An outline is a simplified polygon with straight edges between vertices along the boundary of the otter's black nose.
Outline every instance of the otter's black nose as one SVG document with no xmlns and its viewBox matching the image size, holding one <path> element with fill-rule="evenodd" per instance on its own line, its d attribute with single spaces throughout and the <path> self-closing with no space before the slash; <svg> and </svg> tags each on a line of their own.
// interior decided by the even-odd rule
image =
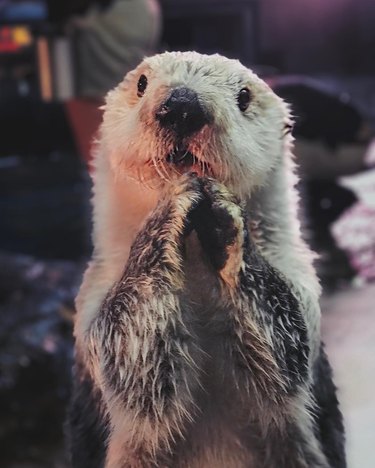
<svg viewBox="0 0 375 468">
<path fill-rule="evenodd" d="M 156 117 L 162 127 L 173 130 L 179 137 L 183 137 L 188 136 L 195 132 L 199 131 L 204 125 L 208 123 L 208 116 L 199 101 L 196 93 L 192 90 L 184 87 L 180 87 L 173 90 L 169 97 L 162 105 L 156 114 Z"/>
</svg>

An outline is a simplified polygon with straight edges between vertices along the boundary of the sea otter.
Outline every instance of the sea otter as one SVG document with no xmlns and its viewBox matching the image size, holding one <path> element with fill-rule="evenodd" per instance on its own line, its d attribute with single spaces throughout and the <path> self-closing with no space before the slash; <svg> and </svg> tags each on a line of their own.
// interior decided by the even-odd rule
<svg viewBox="0 0 375 468">
<path fill-rule="evenodd" d="M 75 328 L 76 348 L 73 395 L 69 412 L 69 437 L 73 468 L 345 468 L 343 424 L 330 369 L 320 338 L 319 284 L 312 264 L 314 258 L 301 236 L 297 213 L 298 200 L 292 154 L 291 117 L 287 105 L 256 75 L 238 62 L 218 55 L 187 53 L 164 53 L 144 60 L 117 88 L 108 94 L 94 158 L 93 233 L 94 253 L 78 296 Z"/>
</svg>

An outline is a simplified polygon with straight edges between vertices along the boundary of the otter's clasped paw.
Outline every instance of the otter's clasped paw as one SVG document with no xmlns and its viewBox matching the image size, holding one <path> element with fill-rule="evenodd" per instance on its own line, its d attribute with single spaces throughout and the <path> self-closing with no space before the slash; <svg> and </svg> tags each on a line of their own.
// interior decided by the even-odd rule
<svg viewBox="0 0 375 468">
<path fill-rule="evenodd" d="M 238 201 L 228 190 L 225 186 L 212 179 L 201 179 L 201 183 L 203 198 L 195 210 L 192 211 L 190 216 L 203 248 L 215 269 L 217 269 L 223 281 L 233 288 L 237 283 L 238 276 L 243 260 L 243 256 L 244 234 L 245 224 L 241 207 Z"/>
</svg>

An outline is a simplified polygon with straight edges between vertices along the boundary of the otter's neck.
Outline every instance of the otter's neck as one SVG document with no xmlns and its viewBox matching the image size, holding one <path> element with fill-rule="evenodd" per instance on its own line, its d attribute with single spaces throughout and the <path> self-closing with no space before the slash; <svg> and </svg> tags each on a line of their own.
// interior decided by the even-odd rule
<svg viewBox="0 0 375 468">
<path fill-rule="evenodd" d="M 288 279 L 295 284 L 300 284 L 302 288 L 310 289 L 313 294 L 319 295 L 320 290 L 313 267 L 313 261 L 314 257 L 302 237 L 301 228 L 298 216 L 299 197 L 295 185 L 298 179 L 294 173 L 294 164 L 290 157 L 284 157 L 280 165 L 269 174 L 266 184 L 255 191 L 251 197 L 248 208 L 250 220 L 255 220 L 259 226 L 260 235 L 264 254 L 270 263 Z"/>
<path fill-rule="evenodd" d="M 126 263 L 132 242 L 140 229 L 145 219 L 157 204 L 160 193 L 123 174 L 114 174 L 107 160 L 98 160 L 96 164 L 96 172 L 94 176 L 94 198 L 93 202 L 94 208 L 94 228 L 93 232 L 94 252 L 94 258 L 104 264 L 108 264 L 110 268 L 115 268 L 118 263 L 122 271 Z"/>
</svg>

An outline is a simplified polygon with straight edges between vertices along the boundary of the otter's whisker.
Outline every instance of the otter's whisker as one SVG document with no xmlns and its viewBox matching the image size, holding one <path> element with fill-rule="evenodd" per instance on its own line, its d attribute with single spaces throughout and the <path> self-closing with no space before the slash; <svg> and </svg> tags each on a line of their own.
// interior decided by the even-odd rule
<svg viewBox="0 0 375 468">
<path fill-rule="evenodd" d="M 170 181 L 171 177 L 170 178 L 170 173 L 167 168 L 164 158 L 159 158 L 158 161 L 160 165 L 160 167 L 163 171 L 166 177 L 165 181 Z"/>
<path fill-rule="evenodd" d="M 165 173 L 160 169 L 158 162 L 155 157 L 156 156 L 152 156 L 152 161 L 155 169 L 157 173 L 160 177 L 160 178 L 166 182 L 168 182 L 168 178 L 165 177 Z"/>
</svg>

